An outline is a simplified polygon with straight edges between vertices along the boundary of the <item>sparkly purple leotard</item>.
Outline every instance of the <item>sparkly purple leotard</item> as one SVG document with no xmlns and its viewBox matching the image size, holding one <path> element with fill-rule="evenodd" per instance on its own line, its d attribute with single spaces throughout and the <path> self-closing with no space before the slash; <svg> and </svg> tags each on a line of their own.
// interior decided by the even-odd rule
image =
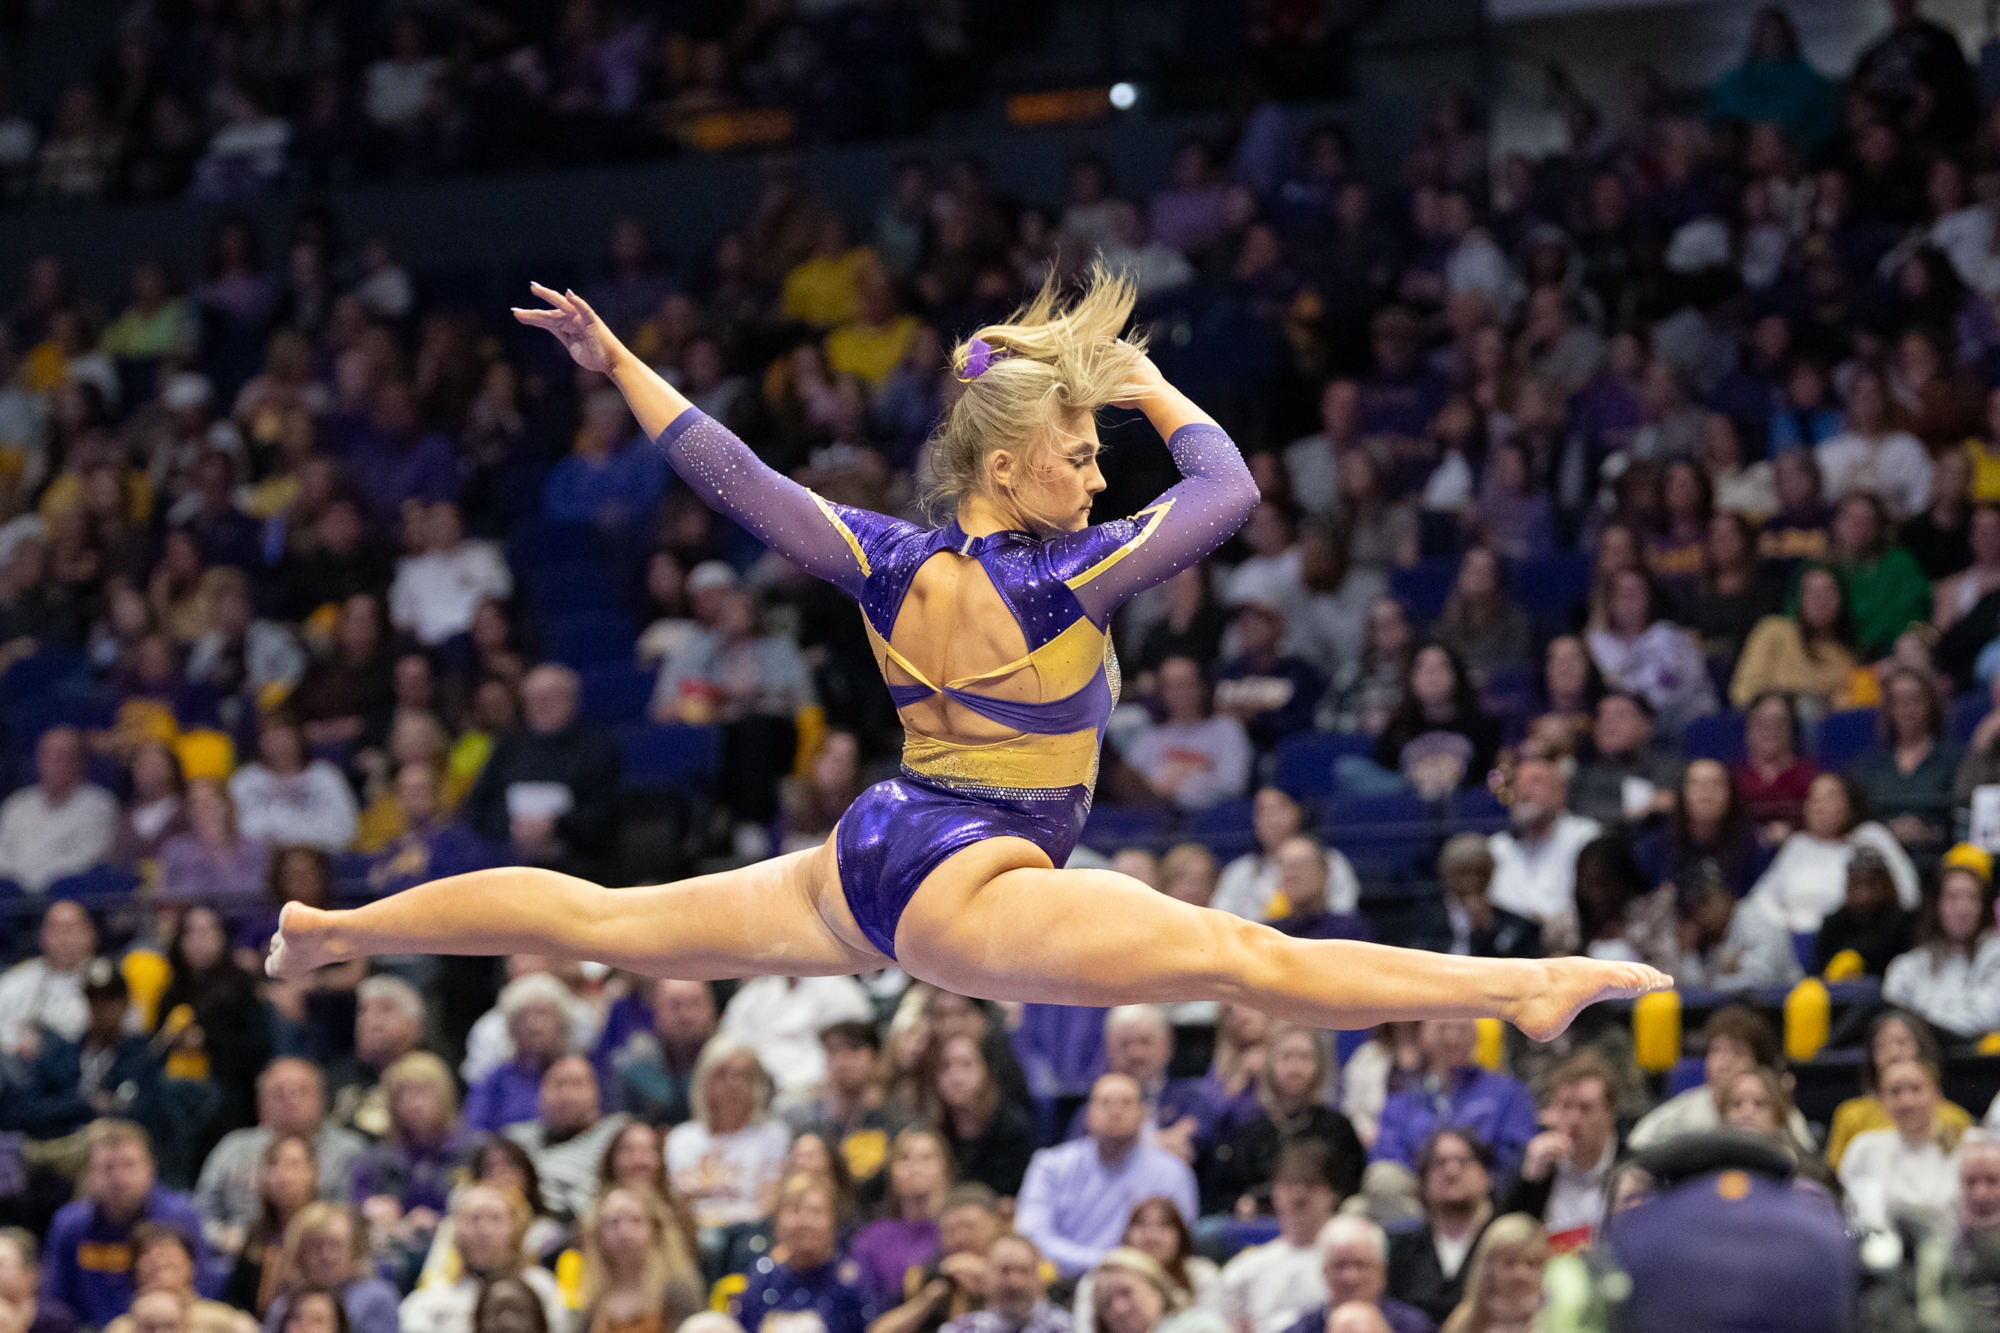
<svg viewBox="0 0 2000 1333">
<path fill-rule="evenodd" d="M 1185 479 L 1135 516 L 1046 539 L 1016 530 L 969 538 L 955 521 L 936 529 L 828 502 L 769 468 L 726 428 L 693 408 L 676 419 L 658 440 L 674 468 L 704 499 L 796 565 L 857 598 L 880 666 L 893 663 L 915 683 L 889 685 L 900 709 L 938 694 L 1018 733 L 1004 740 L 974 744 L 926 736 L 907 725 L 902 775 L 871 787 L 844 813 L 834 834 L 841 883 L 854 917 L 869 941 L 891 958 L 899 915 L 926 876 L 952 854 L 988 837 L 1015 836 L 1032 841 L 1060 867 L 1074 848 L 1089 809 L 1103 731 L 1117 696 L 1117 665 L 1107 632 L 1110 615 L 1122 602 L 1200 560 L 1238 529 L 1259 497 L 1247 467 L 1225 432 L 1208 425 L 1183 426 L 1168 443 Z M 1027 656 L 987 673 L 933 684 L 888 642 L 906 592 L 922 563 L 944 550 L 978 562 L 1025 635 Z M 1032 670 L 1041 696 L 1034 703 L 990 697 L 968 687 Z"/>
</svg>

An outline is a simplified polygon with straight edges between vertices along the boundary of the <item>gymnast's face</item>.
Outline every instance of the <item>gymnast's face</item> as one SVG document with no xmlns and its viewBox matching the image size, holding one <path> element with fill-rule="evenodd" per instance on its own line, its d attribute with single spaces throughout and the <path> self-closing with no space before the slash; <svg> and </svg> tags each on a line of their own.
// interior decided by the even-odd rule
<svg viewBox="0 0 2000 1333">
<path fill-rule="evenodd" d="M 1055 532 L 1078 531 L 1088 525 L 1093 500 L 1107 486 L 1098 464 L 1100 444 L 1094 415 L 1084 410 L 1061 414 L 1041 438 L 1028 441 L 1022 448 L 997 450 L 988 457 L 989 476 L 993 493 L 1012 509 L 1028 529 Z"/>
</svg>

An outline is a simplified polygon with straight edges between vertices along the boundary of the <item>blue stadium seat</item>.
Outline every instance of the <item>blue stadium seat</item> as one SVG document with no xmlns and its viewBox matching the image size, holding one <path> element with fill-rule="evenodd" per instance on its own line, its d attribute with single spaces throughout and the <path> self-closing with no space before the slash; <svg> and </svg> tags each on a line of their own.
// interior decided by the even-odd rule
<svg viewBox="0 0 2000 1333">
<path fill-rule="evenodd" d="M 1817 931 L 1791 933 L 1791 938 L 1795 956 L 1802 970 L 1810 972 L 1814 958 L 1817 936 Z"/>
<path fill-rule="evenodd" d="M 1255 845 L 1253 825 L 1253 797 L 1226 802 L 1191 815 L 1187 819 L 1184 834 L 1186 839 L 1206 845 L 1220 862 L 1226 863 L 1251 851 Z"/>
<path fill-rule="evenodd" d="M 1671 1097 L 1700 1085 L 1706 1076 L 1704 1062 L 1701 1057 L 1687 1056 L 1676 1062 L 1667 1075 L 1667 1096 Z"/>
<path fill-rule="evenodd" d="M 1960 696 L 1953 700 L 1950 711 L 1950 727 L 1953 738 L 1961 745 L 1966 744 L 1979 724 L 1991 710 L 1990 694 L 1974 691 Z"/>
<path fill-rule="evenodd" d="M 1455 830 L 1467 830 L 1481 832 L 1495 832 L 1507 824 L 1508 810 L 1489 789 L 1482 786 L 1462 788 L 1452 795 L 1451 817 Z"/>
<path fill-rule="evenodd" d="M 1512 598 L 1540 625 L 1565 620 L 1572 605 L 1587 598 L 1592 578 L 1589 555 L 1581 552 L 1557 552 L 1550 555 L 1520 562 L 1508 562 L 1507 587 Z"/>
<path fill-rule="evenodd" d="M 1876 741 L 1878 733 L 1877 709 L 1869 708 L 1846 710 L 1830 713 L 1820 721 L 1814 749 L 1818 764 L 1823 771 L 1842 771 Z"/>
<path fill-rule="evenodd" d="M 1376 738 L 1362 733 L 1308 732 L 1294 735 L 1281 742 L 1275 754 L 1272 784 L 1303 802 L 1314 802 L 1332 795 L 1335 788 L 1333 768 L 1336 760 L 1345 755 L 1370 755 Z"/>
<path fill-rule="evenodd" d="M 1327 843 L 1344 851 L 1363 880 L 1386 877 L 1407 878 L 1427 875 L 1435 868 L 1430 864 L 1442 826 L 1431 806 L 1413 793 L 1398 793 L 1393 795 L 1344 797 L 1328 803 L 1324 827 Z"/>
<path fill-rule="evenodd" d="M 41 734 L 52 727 L 71 726 L 88 729 L 109 727 L 112 720 L 112 709 L 108 700 L 97 695 L 74 695 L 62 690 L 52 690 L 37 697 L 14 703 L 10 701 L 5 710 L 6 727 L 9 740 L 18 754 L 31 754 Z"/>
<path fill-rule="evenodd" d="M 1740 762 L 1745 756 L 1745 714 L 1739 710 L 1700 717 L 1690 722 L 1683 736 L 1683 752 L 1688 759 L 1705 758 L 1732 764 Z"/>
<path fill-rule="evenodd" d="M 1168 811 L 1162 807 L 1126 809 L 1095 805 L 1088 816 L 1081 840 L 1083 844 L 1108 857 L 1123 849 L 1136 847 L 1157 853 L 1163 850 L 1168 840 Z"/>
<path fill-rule="evenodd" d="M 109 905 L 121 902 L 131 896 L 139 887 L 140 877 L 132 872 L 108 865 L 101 865 L 79 873 L 58 879 L 49 886 L 48 897 L 51 901 L 61 899 L 74 900 L 89 906 Z"/>
<path fill-rule="evenodd" d="M 1459 562 L 1455 559 L 1426 560 L 1414 568 L 1397 568 L 1391 571 L 1391 590 L 1413 620 L 1431 621 L 1440 614 L 1456 578 Z"/>
<path fill-rule="evenodd" d="M 36 697 L 51 690 L 68 677 L 83 670 L 85 658 L 79 653 L 43 650 L 15 662 L 0 679 L 0 698 L 12 703 Z"/>
<path fill-rule="evenodd" d="M 532 570 L 525 579 L 533 605 L 545 617 L 570 616 L 585 612 L 618 613 L 624 605 L 619 580 L 612 569 L 595 560 L 575 559 L 541 566 Z"/>
<path fill-rule="evenodd" d="M 656 672 L 632 666 L 628 661 L 584 668 L 581 672 L 581 715 L 586 721 L 601 724 L 635 721 L 644 717 L 655 687 Z"/>
<path fill-rule="evenodd" d="M 629 663 L 633 656 L 638 631 L 624 615 L 608 612 L 587 612 L 552 621 L 546 626 L 545 641 L 548 657 L 577 669 L 615 663 Z"/>
<path fill-rule="evenodd" d="M 595 551 L 597 532 L 590 524 L 578 522 L 561 522 L 538 515 L 525 521 L 509 536 L 506 553 L 511 567 L 518 574 L 549 564 L 567 562 Z"/>
<path fill-rule="evenodd" d="M 623 765 L 623 785 L 629 789 L 668 790 L 695 785 L 715 770 L 719 749 L 719 728 L 640 723 L 621 728 L 619 736 Z"/>
</svg>

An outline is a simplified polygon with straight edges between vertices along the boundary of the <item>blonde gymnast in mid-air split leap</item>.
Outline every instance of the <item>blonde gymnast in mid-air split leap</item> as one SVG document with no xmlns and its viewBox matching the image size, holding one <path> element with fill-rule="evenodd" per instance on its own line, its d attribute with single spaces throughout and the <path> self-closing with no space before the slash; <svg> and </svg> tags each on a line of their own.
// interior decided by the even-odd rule
<svg viewBox="0 0 2000 1333">
<path fill-rule="evenodd" d="M 1163 378 L 1141 347 L 1119 339 L 1134 304 L 1131 284 L 1099 275 L 1071 306 L 1046 291 L 1008 323 L 987 327 L 952 353 L 964 390 L 930 443 L 935 483 L 956 517 L 938 529 L 830 503 L 773 470 L 635 357 L 579 296 L 533 287 L 550 308 L 514 311 L 518 320 L 554 333 L 581 367 L 610 376 L 645 430 L 689 486 L 792 563 L 854 596 L 906 731 L 902 772 L 856 799 L 825 844 L 736 870 L 658 886 L 614 890 L 541 868 L 502 868 L 436 880 L 349 912 L 288 905 L 266 966 L 281 978 L 354 957 L 421 952 L 481 956 L 524 952 L 593 960 L 652 976 L 686 979 L 853 974 L 897 964 L 912 976 L 972 997 L 1091 1006 L 1213 998 L 1321 1028 L 1357 1029 L 1400 1018 L 1490 1016 L 1511 1021 L 1534 1039 L 1556 1036 L 1585 1005 L 1671 985 L 1649 966 L 1570 958 L 1535 961 L 1474 959 L 1353 942 L 1293 940 L 1264 925 L 1178 902 L 1118 872 L 1061 869 L 1081 834 L 1119 676 L 1107 629 L 1117 606 L 1199 561 L 1236 531 L 1260 497 L 1238 450 L 1211 418 Z M 1094 411 L 1110 405 L 1139 409 L 1167 442 L 1185 478 L 1135 517 L 1091 525 L 1091 502 L 1104 489 Z"/>
</svg>

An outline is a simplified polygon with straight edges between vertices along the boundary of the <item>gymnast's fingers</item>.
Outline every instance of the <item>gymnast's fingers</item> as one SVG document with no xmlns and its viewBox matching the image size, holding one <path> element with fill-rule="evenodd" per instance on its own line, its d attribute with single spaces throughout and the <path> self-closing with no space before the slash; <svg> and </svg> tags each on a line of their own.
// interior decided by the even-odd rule
<svg viewBox="0 0 2000 1333">
<path fill-rule="evenodd" d="M 591 307 L 582 297 L 572 290 L 565 293 L 566 298 L 587 324 L 598 324 L 602 322 Z"/>
</svg>

